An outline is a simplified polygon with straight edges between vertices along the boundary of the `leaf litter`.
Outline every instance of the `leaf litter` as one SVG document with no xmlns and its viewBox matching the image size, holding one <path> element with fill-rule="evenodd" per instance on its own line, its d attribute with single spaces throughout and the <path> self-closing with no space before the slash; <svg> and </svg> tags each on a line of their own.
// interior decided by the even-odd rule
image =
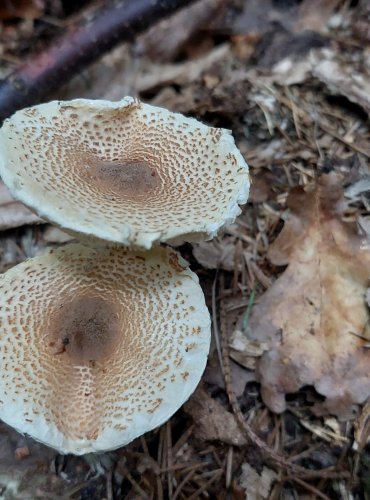
<svg viewBox="0 0 370 500">
<path fill-rule="evenodd" d="M 315 404 L 315 411 L 340 415 L 354 404 L 364 403 L 370 394 L 370 376 L 368 367 L 370 362 L 370 311 L 365 299 L 370 277 L 370 238 L 360 232 L 354 223 L 342 221 L 346 205 L 337 174 L 321 176 L 318 186 L 311 191 L 298 188 L 292 190 L 287 201 L 289 212 L 282 231 L 270 246 L 267 256 L 274 266 L 289 266 L 259 299 L 253 310 L 248 326 L 244 332 L 249 340 L 268 346 L 257 365 L 258 377 L 261 383 L 263 401 L 274 411 L 279 412 L 286 410 L 285 394 L 297 391 L 305 385 L 314 386 L 318 393 L 325 397 L 325 401 Z"/>
<path fill-rule="evenodd" d="M 118 99 L 124 94 L 136 95 L 149 102 L 198 117 L 214 126 L 231 128 L 250 166 L 253 183 L 251 198 L 240 217 L 214 241 L 180 248 L 198 274 L 210 306 L 215 303 L 215 320 L 218 324 L 221 302 L 225 311 L 225 328 L 217 328 L 229 347 L 222 363 L 232 367 L 232 384 L 225 383 L 214 347 L 201 389 L 167 424 L 121 449 L 101 457 L 100 477 L 93 477 L 85 460 L 78 457 L 59 457 L 28 439 L 21 441 L 17 433 L 3 425 L 0 438 L 8 440 L 0 464 L 3 498 L 228 498 L 357 498 L 370 494 L 369 419 L 369 378 L 366 371 L 370 340 L 367 327 L 369 300 L 368 246 L 370 202 L 368 185 L 370 148 L 367 87 L 369 27 L 367 2 L 321 1 L 286 2 L 222 1 L 222 16 L 215 16 L 216 3 L 202 0 L 192 7 L 199 18 L 197 23 L 183 23 L 179 14 L 163 23 L 163 30 L 154 28 L 136 42 L 118 47 L 49 98 L 97 97 Z M 1 271 L 53 245 L 63 244 L 69 237 L 44 224 L 11 229 L 29 223 L 18 204 L 16 217 L 4 216 L 0 245 Z M 59 26 L 60 4 L 51 0 L 38 23 L 26 18 L 5 27 L 12 36 L 2 38 L 5 75 L 16 64 L 29 41 L 47 24 L 46 36 L 50 36 L 49 10 Z M 311 472 L 311 476 L 301 476 L 285 465 L 287 461 Z M 27 474 L 33 481 L 20 481 L 21 474 Z M 262 442 L 250 440 L 251 430 Z"/>
</svg>

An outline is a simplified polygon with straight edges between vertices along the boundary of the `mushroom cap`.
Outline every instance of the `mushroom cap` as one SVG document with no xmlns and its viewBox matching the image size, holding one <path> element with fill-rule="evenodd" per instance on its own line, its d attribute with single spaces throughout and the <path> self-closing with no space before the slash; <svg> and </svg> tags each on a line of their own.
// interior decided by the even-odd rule
<svg viewBox="0 0 370 500">
<path fill-rule="evenodd" d="M 197 276 L 187 268 L 186 262 L 172 249 L 158 247 L 149 252 L 134 252 L 122 247 L 89 247 L 78 244 L 71 244 L 22 263 L 0 276 L 0 418 L 18 430 L 64 453 L 82 454 L 115 449 L 163 423 L 185 402 L 196 387 L 205 367 L 210 341 L 210 318 Z"/>
<path fill-rule="evenodd" d="M 149 249 L 155 242 L 170 242 L 197 241 L 212 238 L 222 226 L 233 221 L 240 212 L 239 205 L 247 201 L 249 189 L 248 167 L 236 146 L 230 131 L 207 126 L 194 119 L 143 103 L 130 96 L 118 102 L 79 99 L 70 101 L 54 101 L 19 111 L 4 123 L 0 131 L 0 174 L 13 195 L 36 212 L 39 216 L 75 233 L 80 233 L 107 241 Z"/>
</svg>

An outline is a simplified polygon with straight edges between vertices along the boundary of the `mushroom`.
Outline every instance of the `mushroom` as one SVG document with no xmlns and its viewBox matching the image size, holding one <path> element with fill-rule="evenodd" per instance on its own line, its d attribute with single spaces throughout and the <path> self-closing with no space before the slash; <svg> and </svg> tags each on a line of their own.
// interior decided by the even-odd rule
<svg viewBox="0 0 370 500">
<path fill-rule="evenodd" d="M 0 276 L 0 363 L 0 418 L 18 430 L 64 453 L 82 454 L 115 449 L 163 423 L 186 401 L 197 385 L 205 367 L 210 341 L 210 318 L 198 280 L 178 253 L 169 248 L 158 247 L 148 252 L 135 252 L 123 247 L 101 246 L 96 247 L 70 244 L 24 262 Z"/>
<path fill-rule="evenodd" d="M 0 133 L 0 174 L 13 195 L 42 217 L 70 231 L 107 241 L 149 249 L 156 242 L 176 243 L 211 239 L 222 226 L 233 221 L 240 212 L 239 205 L 247 201 L 249 186 L 248 166 L 236 146 L 230 131 L 207 126 L 194 119 L 143 103 L 130 96 L 118 102 L 78 99 L 70 101 L 54 101 L 19 111 L 3 123 Z"/>
</svg>

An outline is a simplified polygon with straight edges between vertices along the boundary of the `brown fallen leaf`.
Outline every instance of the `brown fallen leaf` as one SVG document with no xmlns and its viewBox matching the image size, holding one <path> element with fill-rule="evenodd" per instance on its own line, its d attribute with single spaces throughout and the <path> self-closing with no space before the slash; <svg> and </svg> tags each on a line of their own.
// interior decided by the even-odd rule
<svg viewBox="0 0 370 500">
<path fill-rule="evenodd" d="M 311 385 L 327 399 L 316 406 L 317 411 L 343 415 L 355 404 L 362 403 L 370 396 L 370 313 L 365 298 L 370 276 L 370 241 L 353 223 L 344 223 L 341 218 L 345 206 L 338 176 L 333 173 L 322 177 L 316 190 L 305 192 L 299 188 L 294 190 L 288 199 L 290 214 L 282 231 L 270 248 L 268 256 L 273 264 L 280 266 L 288 264 L 287 269 L 261 298 L 253 310 L 246 333 L 249 339 L 268 343 L 269 350 L 263 353 L 258 363 L 257 372 L 262 388 L 262 396 L 265 402 L 273 411 L 282 412 L 286 406 L 285 395 L 296 391 L 304 385 Z"/>
<path fill-rule="evenodd" d="M 136 96 L 155 91 L 156 92 L 169 85 L 175 85 L 184 86 L 196 80 L 206 71 L 214 65 L 228 59 L 231 51 L 230 44 L 225 43 L 215 47 L 204 55 L 193 60 L 187 60 L 183 62 L 159 64 L 144 56 L 140 58 L 131 57 L 128 45 L 122 45 L 103 57 L 53 94 L 54 99 L 72 99 L 78 97 L 116 100 L 122 98 L 122 95 L 131 95 Z M 165 105 L 176 112 L 178 105 L 172 106 L 165 100 L 156 100 L 155 105 Z M 185 98 L 183 106 L 187 103 Z"/>
<path fill-rule="evenodd" d="M 327 86 L 328 90 L 335 95 L 342 95 L 355 104 L 359 105 L 370 115 L 370 94 L 369 71 L 367 65 L 364 63 L 364 69 L 359 72 L 356 66 L 358 61 L 345 60 L 345 62 L 341 62 L 337 52 L 330 49 L 324 49 L 320 51 L 312 52 L 311 56 L 312 74 Z"/>
<path fill-rule="evenodd" d="M 245 495 L 246 500 L 265 500 L 270 498 L 270 494 L 273 483 L 278 479 L 278 474 L 274 471 L 266 467 L 263 468 L 260 474 L 248 463 L 244 463 L 241 467 L 242 471 L 240 479 L 240 484 L 245 491 L 246 497 Z"/>
<path fill-rule="evenodd" d="M 234 270 L 235 247 L 235 243 L 233 242 L 217 238 L 213 240 L 199 243 L 193 245 L 193 254 L 195 258 L 201 265 L 207 269 L 215 269 L 219 268 L 228 271 Z"/>
<path fill-rule="evenodd" d="M 0 230 L 4 230 L 17 227 L 24 225 L 44 222 L 21 203 L 13 199 L 5 185 L 0 180 Z"/>
<path fill-rule="evenodd" d="M 244 369 L 246 368 L 235 362 L 231 358 L 230 364 L 232 379 L 232 388 L 237 398 L 243 395 L 247 383 L 256 382 L 255 370 Z M 209 356 L 203 379 L 207 384 L 213 384 L 225 390 L 225 383 L 216 353 L 216 351 Z"/>
<path fill-rule="evenodd" d="M 204 389 L 198 388 L 189 401 L 185 404 L 184 409 L 194 420 L 196 424 L 194 431 L 195 436 L 199 439 L 208 441 L 212 441 L 216 440 L 228 444 L 236 446 L 244 446 L 247 442 L 246 438 L 240 429 L 234 415 L 226 410 L 218 401 L 210 397 Z"/>
<path fill-rule="evenodd" d="M 204 55 L 196 59 L 177 63 L 160 65 L 146 60 L 145 68 L 137 77 L 135 81 L 135 88 L 138 93 L 147 92 L 154 89 L 168 85 L 176 84 L 180 86 L 196 80 L 215 64 L 221 61 L 226 61 L 230 56 L 230 46 L 227 42 L 214 48 Z"/>
<path fill-rule="evenodd" d="M 186 43 L 193 37 L 195 38 L 198 33 L 207 29 L 214 20 L 216 16 L 221 17 L 225 6 L 223 0 L 198 0 L 168 18 L 166 18 L 153 26 L 137 39 L 135 43 L 136 49 L 139 53 L 144 53 L 148 55 L 152 61 L 164 62 L 174 60 Z"/>
<path fill-rule="evenodd" d="M 257 358 L 261 357 L 263 353 L 268 349 L 267 343 L 248 339 L 240 330 L 235 330 L 231 335 L 229 348 L 230 350 L 230 357 L 242 366 L 251 370 L 256 368 Z"/>
</svg>

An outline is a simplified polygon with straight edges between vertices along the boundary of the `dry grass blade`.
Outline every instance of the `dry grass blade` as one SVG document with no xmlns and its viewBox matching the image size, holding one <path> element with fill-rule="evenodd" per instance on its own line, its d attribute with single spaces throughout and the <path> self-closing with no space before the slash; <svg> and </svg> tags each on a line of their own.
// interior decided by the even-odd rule
<svg viewBox="0 0 370 500">
<path fill-rule="evenodd" d="M 230 446 L 228 452 L 226 462 L 226 473 L 225 484 L 227 491 L 230 487 L 232 478 L 233 464 L 233 447 Z"/>
</svg>

